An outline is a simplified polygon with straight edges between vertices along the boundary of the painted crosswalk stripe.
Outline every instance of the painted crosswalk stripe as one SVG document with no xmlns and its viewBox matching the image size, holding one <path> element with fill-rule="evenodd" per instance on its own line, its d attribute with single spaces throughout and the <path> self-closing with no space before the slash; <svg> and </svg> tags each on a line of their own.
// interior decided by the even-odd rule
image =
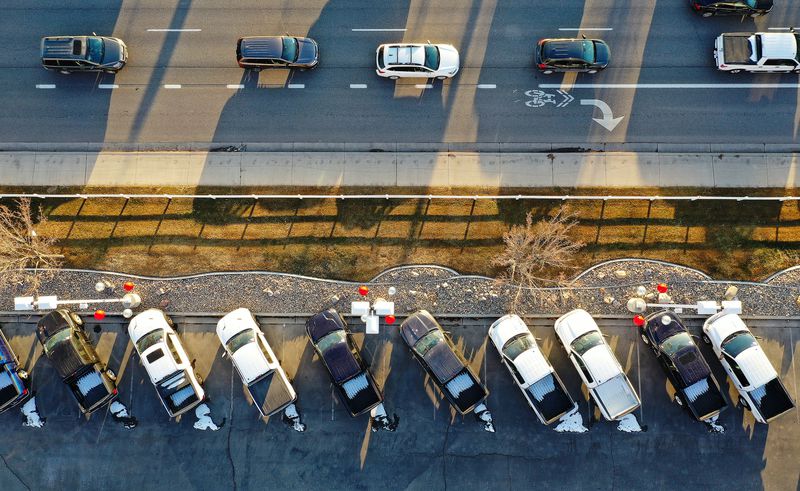
<svg viewBox="0 0 800 491">
<path fill-rule="evenodd" d="M 350 84 L 350 88 L 353 89 L 363 89 L 367 88 L 367 84 Z"/>
<path fill-rule="evenodd" d="M 480 89 L 494 89 L 497 87 L 496 84 L 479 84 L 476 86 Z"/>
<path fill-rule="evenodd" d="M 166 89 L 178 89 L 182 88 L 182 85 L 180 84 L 165 84 L 164 87 Z"/>
<path fill-rule="evenodd" d="M 228 84 L 227 83 L 226 88 L 231 89 L 244 89 L 245 86 L 242 84 Z"/>
<path fill-rule="evenodd" d="M 100 89 L 115 89 L 119 88 L 119 85 L 115 84 L 99 84 L 98 87 Z"/>
<path fill-rule="evenodd" d="M 36 84 L 36 88 L 39 89 L 55 89 L 57 85 L 53 84 Z"/>
<path fill-rule="evenodd" d="M 290 89 L 304 89 L 306 85 L 302 84 L 289 84 L 286 86 Z"/>
</svg>

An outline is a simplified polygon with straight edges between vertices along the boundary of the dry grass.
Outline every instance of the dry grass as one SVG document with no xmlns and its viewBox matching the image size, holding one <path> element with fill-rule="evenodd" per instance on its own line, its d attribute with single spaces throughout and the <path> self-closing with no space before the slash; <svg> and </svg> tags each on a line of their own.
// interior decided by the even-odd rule
<svg viewBox="0 0 800 491">
<path fill-rule="evenodd" d="M 433 263 L 445 265 L 465 273 L 497 275 L 491 261 L 502 249 L 502 235 L 514 225 L 524 223 L 526 213 L 532 210 L 534 220 L 557 213 L 560 201 L 386 200 L 347 200 L 319 199 L 262 201 L 240 200 L 108 199 L 45 200 L 42 204 L 49 221 L 39 232 L 57 238 L 69 266 L 112 270 L 151 275 L 173 275 L 216 270 L 272 270 L 329 277 L 364 280 L 389 267 L 409 263 Z M 568 202 L 579 223 L 573 230 L 576 239 L 587 246 L 575 256 L 576 266 L 585 267 L 603 260 L 622 257 L 647 257 L 689 265 L 721 277 L 753 280 L 798 262 L 800 238 L 800 210 L 797 202 L 766 202 L 606 201 Z"/>
</svg>

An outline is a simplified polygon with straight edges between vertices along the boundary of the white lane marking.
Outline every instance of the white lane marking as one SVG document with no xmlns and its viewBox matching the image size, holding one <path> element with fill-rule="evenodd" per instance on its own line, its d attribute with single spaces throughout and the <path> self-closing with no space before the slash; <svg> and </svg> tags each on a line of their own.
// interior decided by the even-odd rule
<svg viewBox="0 0 800 491">
<path fill-rule="evenodd" d="M 176 29 L 162 28 L 154 28 L 152 29 L 147 29 L 147 32 L 201 32 L 202 30 L 203 29 L 195 28 Z"/>
<path fill-rule="evenodd" d="M 730 89 L 753 88 L 788 88 L 795 89 L 800 88 L 800 84 L 796 83 L 723 83 L 719 84 L 699 83 L 694 84 L 690 83 L 682 84 L 572 84 L 570 88 L 591 89 L 605 88 L 614 89 Z M 562 84 L 539 84 L 538 88 L 554 89 L 558 89 L 562 88 Z"/>
<path fill-rule="evenodd" d="M 770 27 L 767 29 L 771 30 L 784 31 L 788 31 L 792 29 L 788 27 Z"/>
<path fill-rule="evenodd" d="M 389 28 L 385 29 L 369 28 L 354 28 L 350 30 L 353 32 L 405 32 L 408 30 L 404 28 L 400 29 L 395 29 Z"/>
<path fill-rule="evenodd" d="M 165 84 L 163 87 L 166 89 L 178 89 L 182 88 L 182 85 L 180 84 Z"/>
<path fill-rule="evenodd" d="M 587 27 L 580 27 L 578 28 L 558 28 L 559 31 L 612 31 L 613 29 L 614 28 L 606 27 L 591 28 Z"/>
<path fill-rule="evenodd" d="M 119 85 L 117 84 L 99 84 L 98 87 L 100 89 L 115 89 L 119 88 Z"/>
<path fill-rule="evenodd" d="M 350 88 L 353 89 L 363 89 L 367 88 L 367 84 L 350 84 Z"/>
<path fill-rule="evenodd" d="M 496 89 L 496 84 L 479 84 L 478 83 L 477 88 L 482 89 Z"/>
<path fill-rule="evenodd" d="M 306 85 L 302 84 L 289 84 L 286 86 L 290 89 L 304 89 Z"/>
<path fill-rule="evenodd" d="M 36 87 L 38 89 L 55 89 L 57 85 L 53 84 L 36 84 L 35 88 Z"/>
<path fill-rule="evenodd" d="M 243 89 L 246 87 L 242 84 L 228 84 L 227 83 L 226 88 L 231 89 Z"/>
<path fill-rule="evenodd" d="M 416 83 L 415 88 L 422 89 L 432 89 L 434 85 L 430 84 L 417 84 Z"/>
</svg>

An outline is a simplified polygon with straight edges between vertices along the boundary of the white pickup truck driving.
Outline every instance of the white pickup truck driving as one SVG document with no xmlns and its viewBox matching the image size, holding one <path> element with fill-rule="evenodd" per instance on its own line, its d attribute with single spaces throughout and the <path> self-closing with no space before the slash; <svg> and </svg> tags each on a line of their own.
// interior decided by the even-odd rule
<svg viewBox="0 0 800 491">
<path fill-rule="evenodd" d="M 584 310 L 576 309 L 558 318 L 555 323 L 555 330 L 558 338 L 574 365 L 593 399 L 597 404 L 604 418 L 609 421 L 618 420 L 640 407 L 640 400 L 634 389 L 607 343 L 592 316 Z"/>
<path fill-rule="evenodd" d="M 750 410 L 757 422 L 766 423 L 793 409 L 796 405 L 779 378 L 776 371 L 755 338 L 738 315 L 723 311 L 709 318 L 703 325 L 703 340 L 710 344 L 740 395 L 739 403 Z"/>
<path fill-rule="evenodd" d="M 800 73 L 800 59 L 798 59 L 798 47 L 800 43 L 800 36 L 791 29 L 786 32 L 730 33 L 723 33 L 715 39 L 714 55 L 716 63 L 718 69 L 729 73 L 752 72 L 756 73 L 771 72 L 785 73 L 789 72 Z"/>
</svg>

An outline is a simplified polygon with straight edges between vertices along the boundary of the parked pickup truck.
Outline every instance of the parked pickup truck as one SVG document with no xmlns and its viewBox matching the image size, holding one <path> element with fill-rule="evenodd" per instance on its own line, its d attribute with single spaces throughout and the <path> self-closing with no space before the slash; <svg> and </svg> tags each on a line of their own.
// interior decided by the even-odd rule
<svg viewBox="0 0 800 491">
<path fill-rule="evenodd" d="M 675 391 L 674 402 L 685 409 L 698 421 L 707 421 L 719 415 L 721 411 L 727 407 L 727 403 L 709 367 L 682 321 L 675 313 L 664 310 L 650 315 L 641 329 L 642 340 L 652 349 Z"/>
<path fill-rule="evenodd" d="M 489 337 L 500 355 L 501 361 L 509 371 L 529 405 L 542 423 L 547 425 L 556 421 L 575 407 L 575 403 L 568 393 L 560 379 L 538 346 L 528 327 L 519 316 L 511 314 L 501 317 L 489 327 Z"/>
<path fill-rule="evenodd" d="M 789 72 L 800 73 L 800 59 L 798 55 L 799 36 L 792 29 L 788 32 L 734 33 L 723 33 L 715 39 L 714 55 L 718 69 L 730 73 L 751 72 L 756 73 L 775 72 L 784 73 Z"/>
<path fill-rule="evenodd" d="M 739 404 L 751 411 L 756 421 L 763 423 L 767 423 L 795 408 L 795 403 L 782 383 L 772 365 L 755 338 L 738 315 L 722 311 L 709 318 L 703 325 L 703 340 L 711 345 L 720 362 L 739 393 Z"/>
<path fill-rule="evenodd" d="M 43 316 L 38 322 L 36 332 L 38 340 L 42 345 L 46 356 L 53 365 L 63 381 L 69 388 L 83 413 L 89 414 L 109 403 L 117 397 L 116 376 L 99 358 L 92 343 L 84 331 L 82 319 L 76 314 L 66 309 L 58 309 Z"/>
<path fill-rule="evenodd" d="M 354 417 L 369 411 L 383 402 L 383 397 L 371 374 L 363 361 L 357 348 L 353 343 L 345 321 L 335 309 L 328 309 L 313 316 L 306 322 L 306 331 L 317 353 L 322 360 L 339 395 L 340 399 L 347 409 L 350 415 Z"/>
<path fill-rule="evenodd" d="M 201 404 L 205 397 L 205 392 L 201 385 L 200 377 L 193 370 L 191 361 L 174 329 L 173 321 L 162 311 L 154 308 L 140 313 L 133 318 L 128 327 L 128 332 L 139 357 L 161 401 L 171 418 L 187 412 Z"/>
<path fill-rule="evenodd" d="M 225 315 L 217 324 L 216 332 L 227 355 L 231 360 L 254 404 L 262 416 L 269 416 L 282 410 L 296 401 L 297 395 L 255 319 L 247 308 L 239 308 Z"/>
<path fill-rule="evenodd" d="M 429 312 L 421 310 L 408 317 L 400 326 L 401 336 L 423 368 L 429 373 L 435 383 L 451 404 L 462 415 L 473 411 L 475 407 L 488 397 L 488 391 L 481 383 L 479 379 L 471 370 L 461 354 L 457 352 L 448 336 Z"/>
<path fill-rule="evenodd" d="M 558 338 L 577 370 L 584 384 L 606 420 L 617 420 L 637 409 L 640 405 L 639 398 L 591 315 L 582 309 L 576 309 L 558 318 L 555 323 L 555 330 Z"/>
<path fill-rule="evenodd" d="M 30 396 L 30 383 L 28 373 L 21 367 L 17 358 L 4 334 L 0 330 L 0 413 L 12 408 L 20 404 Z"/>
</svg>

